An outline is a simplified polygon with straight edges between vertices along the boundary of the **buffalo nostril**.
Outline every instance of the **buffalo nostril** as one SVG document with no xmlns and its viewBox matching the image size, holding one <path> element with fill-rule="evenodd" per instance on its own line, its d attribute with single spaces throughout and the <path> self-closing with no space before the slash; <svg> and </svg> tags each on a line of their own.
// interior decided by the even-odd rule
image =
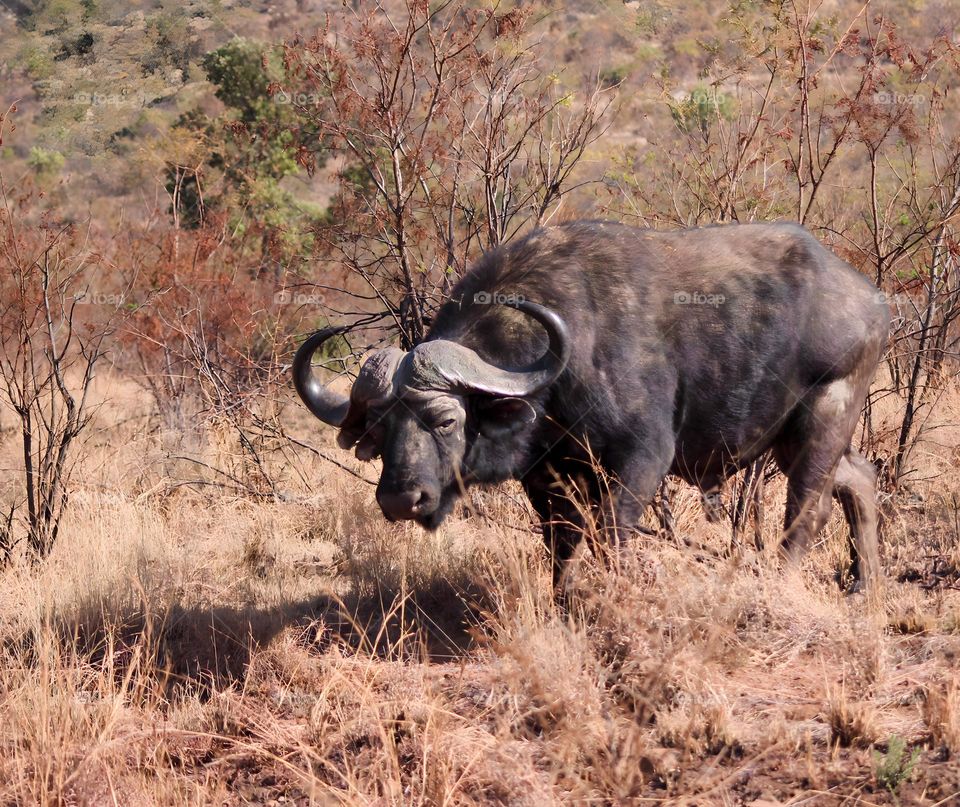
<svg viewBox="0 0 960 807">
<path fill-rule="evenodd" d="M 428 508 L 431 500 L 431 497 L 428 491 L 422 490 L 417 492 L 415 501 L 412 506 L 413 511 L 418 512 Z"/>
<path fill-rule="evenodd" d="M 393 492 L 382 491 L 377 493 L 377 498 L 382 510 L 387 517 L 397 520 L 410 519 L 432 510 L 435 498 L 430 491 L 423 489 L 414 489 L 409 491 Z"/>
</svg>

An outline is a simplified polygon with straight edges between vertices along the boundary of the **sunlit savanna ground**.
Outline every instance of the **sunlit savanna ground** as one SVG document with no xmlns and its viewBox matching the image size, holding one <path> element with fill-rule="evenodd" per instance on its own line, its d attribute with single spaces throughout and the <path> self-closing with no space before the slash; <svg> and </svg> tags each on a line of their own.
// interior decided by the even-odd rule
<svg viewBox="0 0 960 807">
<path fill-rule="evenodd" d="M 575 573 L 579 588 L 566 615 L 553 605 L 542 547 L 515 489 L 477 496 L 473 517 L 463 513 L 433 534 L 383 521 L 370 485 L 307 451 L 287 455 L 283 501 L 255 500 L 218 486 L 181 484 L 201 476 L 193 459 L 243 473 L 228 433 L 213 429 L 191 436 L 163 433 L 134 386 L 107 375 L 98 382 L 99 407 L 62 534 L 50 560 L 34 568 L 19 564 L 3 572 L 0 716 L 2 802 L 9 804 L 624 804 L 889 804 L 894 800 L 883 774 L 884 759 L 904 775 L 894 784 L 902 804 L 956 804 L 960 790 L 960 563 L 955 428 L 945 427 L 924 448 L 922 482 L 885 504 L 884 561 L 888 579 L 880 606 L 842 595 L 834 582 L 846 536 L 838 509 L 801 578 L 786 578 L 751 550 L 729 552 L 729 526 L 706 523 L 694 492 L 682 488 L 676 496 L 677 537 L 645 538 L 616 575 L 584 555 Z M 290 431 L 373 479 L 377 470 L 336 452 L 329 435 L 291 406 Z M 775 540 L 784 493 L 776 481 L 768 487 L 764 533 L 769 548 Z M 4 421 L 6 461 L 15 464 L 16 433 Z M 942 404 L 944 424 L 955 418 L 960 395 L 951 393 Z M 891 761 L 898 739 L 909 747 Z"/>
</svg>

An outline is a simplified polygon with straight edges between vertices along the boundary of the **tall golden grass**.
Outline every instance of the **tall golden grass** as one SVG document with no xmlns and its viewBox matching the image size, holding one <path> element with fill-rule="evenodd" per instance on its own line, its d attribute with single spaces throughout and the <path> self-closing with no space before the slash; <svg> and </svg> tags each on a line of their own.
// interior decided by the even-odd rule
<svg viewBox="0 0 960 807">
<path fill-rule="evenodd" d="M 52 555 L 39 566 L 20 560 L 2 572 L 0 611 L 0 801 L 4 804 L 423 804 L 890 804 L 960 804 L 960 550 L 957 533 L 960 474 L 955 467 L 960 389 L 948 395 L 913 488 L 884 502 L 885 587 L 878 603 L 842 595 L 835 582 L 847 535 L 837 511 L 800 576 L 785 577 L 770 557 L 731 550 L 728 525 L 705 522 L 693 491 L 680 490 L 675 506 L 678 538 L 641 538 L 615 573 L 581 552 L 567 609 L 555 606 L 542 545 L 518 491 L 508 488 L 474 496 L 474 514 L 461 513 L 434 534 L 383 521 L 368 483 L 304 451 L 280 501 L 249 499 L 209 486 L 182 485 L 198 472 L 185 455 L 215 465 L 229 462 L 229 439 L 163 433 L 128 380 L 105 376 L 93 434 L 83 451 L 66 522 Z M 896 795 L 876 781 L 876 757 L 894 736 L 921 750 L 919 761 Z M 775 483 L 767 492 L 766 547 L 775 547 L 784 490 Z M 318 444 L 331 438 L 297 409 L 289 410 L 290 430 Z M 6 483 L 15 483 L 15 433 L 3 432 Z M 375 468 L 354 467 L 371 479 Z"/>
</svg>

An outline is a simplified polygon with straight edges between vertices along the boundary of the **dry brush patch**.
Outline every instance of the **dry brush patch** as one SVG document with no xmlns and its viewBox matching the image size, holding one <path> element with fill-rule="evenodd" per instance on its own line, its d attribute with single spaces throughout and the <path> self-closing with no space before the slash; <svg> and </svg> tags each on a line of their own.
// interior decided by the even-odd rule
<svg viewBox="0 0 960 807">
<path fill-rule="evenodd" d="M 476 496 L 472 516 L 462 513 L 434 535 L 382 521 L 368 484 L 314 456 L 301 461 L 311 488 L 292 486 L 282 500 L 257 500 L 203 487 L 157 485 L 165 472 L 185 473 L 163 451 L 164 436 L 106 405 L 98 410 L 99 445 L 90 450 L 58 542 L 45 563 L 6 568 L 0 593 L 1 797 L 7 803 L 250 803 L 348 804 L 759 803 L 805 798 L 893 803 L 884 782 L 896 780 L 901 803 L 946 804 L 960 788 L 957 773 L 957 593 L 931 563 L 954 551 L 945 486 L 914 487 L 925 508 L 891 502 L 886 534 L 888 587 L 880 604 L 840 595 L 834 579 L 844 534 L 836 515 L 801 576 L 783 577 L 771 564 L 776 523 L 763 523 L 767 554 L 731 548 L 726 526 L 705 523 L 692 490 L 676 494 L 677 539 L 645 537 L 615 573 L 582 552 L 565 611 L 555 607 L 544 552 L 524 510 L 511 490 Z M 877 758 L 895 751 L 898 738 L 921 754 L 902 782 L 879 772 Z M 767 490 L 767 512 L 777 512 L 783 493 L 776 483 Z"/>
</svg>

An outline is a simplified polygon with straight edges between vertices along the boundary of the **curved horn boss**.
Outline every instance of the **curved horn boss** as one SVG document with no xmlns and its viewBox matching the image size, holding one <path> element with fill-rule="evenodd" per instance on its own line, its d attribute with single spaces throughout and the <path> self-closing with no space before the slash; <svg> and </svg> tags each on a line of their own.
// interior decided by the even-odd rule
<svg viewBox="0 0 960 807">
<path fill-rule="evenodd" d="M 525 397 L 536 393 L 552 383 L 563 371 L 569 359 L 570 341 L 566 326 L 560 316 L 546 307 L 527 301 L 505 303 L 527 314 L 541 325 L 548 335 L 548 348 L 539 359 L 527 367 L 516 369 L 503 368 L 484 361 L 475 351 L 454 341 L 440 339 L 421 343 L 405 354 L 395 348 L 387 348 L 377 352 L 365 362 L 349 397 L 325 387 L 313 371 L 312 359 L 327 340 L 347 330 L 345 326 L 329 327 L 314 333 L 298 349 L 293 364 L 294 384 L 297 392 L 310 411 L 323 422 L 340 428 L 352 419 L 351 403 L 362 405 L 365 401 L 386 398 L 400 386 L 417 389 L 486 394 L 507 397 Z"/>
<path fill-rule="evenodd" d="M 563 372 L 569 359 L 570 341 L 565 323 L 559 315 L 544 306 L 526 301 L 504 303 L 535 319 L 546 331 L 549 341 L 547 349 L 539 359 L 530 366 L 514 370 L 497 366 L 485 361 L 473 350 L 454 341 L 440 339 L 421 343 L 406 355 L 400 367 L 402 385 L 418 389 L 443 390 L 462 393 L 483 393 L 496 396 L 521 398 L 532 395 L 550 385 Z"/>
</svg>

